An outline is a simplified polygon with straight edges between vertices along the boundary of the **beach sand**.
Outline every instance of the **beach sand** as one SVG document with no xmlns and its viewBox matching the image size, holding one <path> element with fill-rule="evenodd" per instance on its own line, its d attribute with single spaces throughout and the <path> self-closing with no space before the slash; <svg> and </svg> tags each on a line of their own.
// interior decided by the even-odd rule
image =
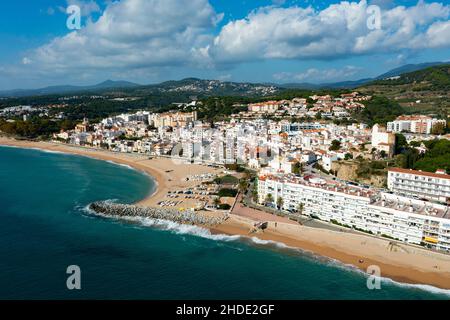
<svg viewBox="0 0 450 320">
<path fill-rule="evenodd" d="M 255 215 L 243 216 L 231 214 L 229 219 L 224 223 L 213 228 L 210 232 L 252 237 L 279 242 L 291 247 L 302 249 L 321 256 L 327 257 L 358 268 L 366 272 L 368 266 L 375 265 L 380 268 L 382 277 L 390 278 L 396 281 L 415 284 L 427 284 L 439 288 L 450 289 L 450 255 L 442 254 L 396 242 L 393 246 L 390 240 L 382 239 L 360 234 L 327 230 L 302 226 L 289 220 L 265 213 L 260 216 Z M 8 138 L 0 137 L 0 145 L 7 145 L 28 148 L 36 148 L 86 156 L 128 165 L 151 175 L 158 183 L 156 192 L 137 203 L 143 206 L 155 206 L 158 201 L 164 200 L 167 192 L 197 185 L 199 182 L 185 181 L 186 176 L 203 173 L 221 173 L 221 169 L 191 164 L 176 164 L 172 160 L 159 158 L 150 160 L 143 156 L 138 156 L 127 154 L 119 154 L 100 150 L 46 142 L 37 142 L 13 140 Z M 249 233 L 256 221 L 269 221 L 269 227 L 263 232 Z"/>
</svg>

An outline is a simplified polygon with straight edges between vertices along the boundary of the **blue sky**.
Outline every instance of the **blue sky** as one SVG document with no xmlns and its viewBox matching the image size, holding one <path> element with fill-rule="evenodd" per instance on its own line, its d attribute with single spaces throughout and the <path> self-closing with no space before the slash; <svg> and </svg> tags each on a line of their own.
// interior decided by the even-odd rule
<svg viewBox="0 0 450 320">
<path fill-rule="evenodd" d="M 375 76 L 402 64 L 450 60 L 450 6 L 448 1 L 373 0 L 348 2 L 312 0 L 122 0 L 38 0 L 32 1 L 18 0 L 3 3 L 0 12 L 0 89 L 31 88 L 62 84 L 92 84 L 108 79 L 133 81 L 145 84 L 187 77 L 256 82 L 310 82 L 315 83 L 343 81 Z M 67 29 L 65 7 L 74 4 L 82 9 L 82 29 L 75 31 Z M 367 21 L 374 17 L 367 9 L 374 4 L 380 9 L 379 27 L 370 29 Z"/>
</svg>

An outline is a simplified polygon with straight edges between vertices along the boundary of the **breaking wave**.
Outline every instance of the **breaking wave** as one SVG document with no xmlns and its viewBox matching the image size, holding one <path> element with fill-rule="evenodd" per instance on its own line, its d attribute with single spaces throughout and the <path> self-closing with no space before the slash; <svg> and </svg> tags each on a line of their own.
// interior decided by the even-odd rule
<svg viewBox="0 0 450 320">
<path fill-rule="evenodd" d="M 151 227 L 172 232 L 179 235 L 190 235 L 212 240 L 225 242 L 240 241 L 252 245 L 263 246 L 292 251 L 302 254 L 329 265 L 347 271 L 356 272 L 367 278 L 367 273 L 353 265 L 344 263 L 335 259 L 330 258 L 317 255 L 313 252 L 299 248 L 289 246 L 281 242 L 270 240 L 265 240 L 254 236 L 250 237 L 238 235 L 214 234 L 208 229 L 200 226 L 183 224 L 167 220 L 142 217 L 104 216 L 107 218 L 114 218 L 118 220 L 124 220 L 137 223 L 145 227 Z M 381 277 L 382 283 L 413 289 L 418 289 L 436 294 L 442 294 L 450 297 L 450 290 L 423 284 L 412 284 L 399 282 L 387 277 Z M 90 214 L 95 213 L 87 206 L 82 209 Z M 116 203 L 118 199 L 110 199 L 105 202 Z"/>
</svg>

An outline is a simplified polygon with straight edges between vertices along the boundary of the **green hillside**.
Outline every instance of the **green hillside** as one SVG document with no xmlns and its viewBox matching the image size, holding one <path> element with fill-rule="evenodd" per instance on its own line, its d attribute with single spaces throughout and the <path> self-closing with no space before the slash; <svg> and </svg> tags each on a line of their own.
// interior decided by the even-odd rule
<svg viewBox="0 0 450 320">
<path fill-rule="evenodd" d="M 406 73 L 390 79 L 377 80 L 361 87 L 357 90 L 367 94 L 379 95 L 383 95 L 395 101 L 408 113 L 432 114 L 445 117 L 450 113 L 450 64 L 430 67 L 422 70 Z"/>
</svg>

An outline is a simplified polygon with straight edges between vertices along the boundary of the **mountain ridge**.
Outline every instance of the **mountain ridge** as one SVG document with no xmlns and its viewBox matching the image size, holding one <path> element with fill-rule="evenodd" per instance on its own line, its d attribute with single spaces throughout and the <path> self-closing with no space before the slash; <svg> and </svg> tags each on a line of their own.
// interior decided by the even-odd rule
<svg viewBox="0 0 450 320">
<path fill-rule="evenodd" d="M 143 85 L 127 81 L 120 80 L 116 81 L 112 80 L 107 80 L 97 84 L 89 86 L 76 86 L 72 85 L 50 86 L 38 89 L 19 89 L 0 91 L 0 97 L 19 97 L 53 95 L 76 93 L 101 93 L 110 90 L 135 90 L 136 93 L 148 94 L 174 92 L 180 92 L 192 94 L 245 95 L 267 95 L 288 89 L 320 90 L 321 89 L 354 89 L 374 82 L 393 77 L 399 76 L 405 73 L 423 70 L 430 67 L 442 65 L 447 63 L 441 62 L 428 62 L 430 63 L 413 64 L 409 64 L 393 69 L 374 78 L 366 78 L 358 80 L 316 84 L 310 83 L 287 83 L 283 84 L 271 83 L 260 83 L 238 82 L 202 79 L 190 77 L 179 80 L 171 80 L 153 84 Z"/>
</svg>

